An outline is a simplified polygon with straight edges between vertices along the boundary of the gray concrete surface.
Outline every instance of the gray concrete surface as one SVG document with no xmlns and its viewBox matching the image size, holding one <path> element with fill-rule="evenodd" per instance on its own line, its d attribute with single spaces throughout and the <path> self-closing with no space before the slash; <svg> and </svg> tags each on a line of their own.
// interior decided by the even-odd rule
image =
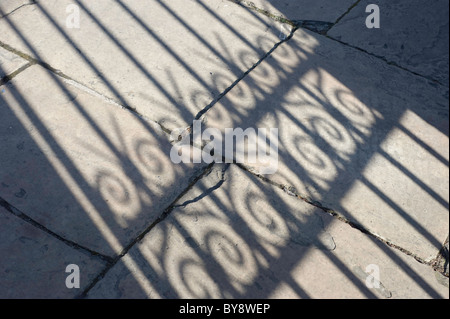
<svg viewBox="0 0 450 319">
<path fill-rule="evenodd" d="M 448 86 L 449 60 L 447 55 L 442 53 L 448 49 L 449 43 L 449 2 L 445 0 L 438 0 L 431 5 L 424 5 L 424 1 L 419 0 L 403 1 L 399 0 L 393 1 L 375 1 L 363 0 L 328 32 L 329 36 L 372 53 L 409 70 L 438 81 Z M 368 13 L 364 12 L 368 4 L 377 4 L 380 9 L 380 29 L 363 28 Z"/>
<path fill-rule="evenodd" d="M 0 253 L 2 257 L 0 261 L 0 299 L 59 298 L 73 298 L 77 296 L 77 289 L 68 289 L 65 284 L 66 278 L 69 274 L 65 272 L 67 266 L 73 264 L 79 265 L 80 271 L 80 289 L 85 288 L 105 266 L 106 262 L 88 253 L 75 249 L 7 211 L 0 206 Z"/>
<path fill-rule="evenodd" d="M 395 250 L 385 246 L 327 215 L 311 206 L 271 185 L 265 184 L 257 178 L 234 166 L 218 165 L 183 197 L 169 216 L 132 249 L 120 263 L 116 264 L 88 295 L 89 298 L 258 298 L 430 298 L 448 298 L 448 289 L 437 283 L 430 268 L 420 264 Z M 379 267 L 381 284 L 379 289 L 368 289 L 365 284 L 367 277 L 365 269 L 374 263 Z M 425 279 L 418 283 L 416 276 Z"/>
<path fill-rule="evenodd" d="M 23 7 L 24 1 L 1 1 L 0 7 L 0 298 L 338 298 L 448 298 L 448 254 L 443 247 L 448 235 L 449 175 L 448 52 L 444 1 L 378 2 L 382 14 L 381 29 L 369 30 L 364 26 L 366 1 L 254 1 L 257 11 L 230 1 L 151 0 L 146 2 L 129 0 L 70 1 L 39 0 Z M 279 129 L 278 171 L 273 174 L 262 174 L 261 166 L 250 163 L 174 163 L 170 156 L 177 138 L 171 131 L 186 133 L 196 117 L 202 120 L 203 128 Z M 298 29 L 290 36 L 291 26 L 273 18 L 279 15 L 291 20 L 313 20 L 329 22 L 330 31 Z M 69 289 L 65 284 L 68 264 L 77 264 L 81 272 L 81 288 Z M 75 9 L 79 8 L 79 27 L 72 25 Z"/>
</svg>

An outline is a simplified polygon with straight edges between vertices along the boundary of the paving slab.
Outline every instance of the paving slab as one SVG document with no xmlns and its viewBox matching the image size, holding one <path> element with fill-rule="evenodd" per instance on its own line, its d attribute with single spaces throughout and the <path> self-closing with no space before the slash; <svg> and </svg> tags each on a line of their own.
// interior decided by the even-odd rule
<svg viewBox="0 0 450 319">
<path fill-rule="evenodd" d="M 396 244 L 428 261 L 434 258 L 448 234 L 449 220 L 448 212 L 449 188 L 448 88 L 438 85 L 388 64 L 384 61 L 308 31 L 299 29 L 289 42 L 283 44 L 211 109 L 203 116 L 204 127 L 219 129 L 224 137 L 226 128 L 278 129 L 278 170 L 273 174 L 267 174 L 247 159 L 244 164 L 273 181 L 297 191 L 302 196 L 334 210 L 383 238 Z"/>
<path fill-rule="evenodd" d="M 280 16 L 288 19 L 292 21 L 303 20 L 319 21 L 333 23 L 351 7 L 356 2 L 353 0 L 344 0 L 340 1 L 326 0 L 258 0 L 247 1 L 231 0 L 229 1 L 240 2 L 245 5 L 251 4 L 258 8 L 266 11 L 276 16 Z"/>
<path fill-rule="evenodd" d="M 30 0 L 2 0 L 0 3 L 0 18 L 1 18 L 12 12 L 17 9 L 26 4 L 29 4 L 33 2 Z"/>
<path fill-rule="evenodd" d="M 0 299 L 24 299 L 33 298 L 43 299 L 50 298 L 73 298 L 78 295 L 80 290 L 85 288 L 105 266 L 105 262 L 84 252 L 68 246 L 61 241 L 15 216 L 0 206 L 0 253 L 2 257 L 0 261 Z M 65 270 L 68 265 L 78 265 L 80 272 L 79 289 L 69 289 L 66 285 L 66 278 L 71 274 Z"/>
<path fill-rule="evenodd" d="M 329 31 L 328 35 L 382 57 L 407 69 L 433 79 L 440 81 L 448 86 L 449 82 L 449 2 L 445 0 L 439 0 L 428 3 L 419 0 L 403 1 L 376 1 L 362 0 L 337 24 Z M 365 27 L 365 22 L 368 15 L 365 11 L 368 4 L 375 4 L 379 6 L 380 12 L 380 29 L 369 29 Z"/>
<path fill-rule="evenodd" d="M 6 76 L 11 74 L 15 71 L 27 64 L 27 61 L 22 58 L 21 57 L 10 52 L 0 47 L 0 79 L 1 79 Z"/>
<path fill-rule="evenodd" d="M 252 298 L 438 298 L 448 297 L 448 289 L 437 282 L 431 268 L 369 237 L 298 199 L 242 170 L 235 165 L 229 166 L 216 164 L 211 171 L 184 196 L 168 217 L 154 228 L 121 259 L 88 293 L 88 298 L 229 298 L 233 299 Z M 368 272 L 375 264 L 378 270 L 380 286 L 371 286 Z"/>
<path fill-rule="evenodd" d="M 122 0 L 79 1 L 63 0 L 56 2 L 52 0 L 41 0 L 34 5 L 25 7 L 15 14 L 0 22 L 0 40 L 21 51 L 40 59 L 87 86 L 136 109 L 141 113 L 169 128 L 185 127 L 190 125 L 195 115 L 218 96 L 271 49 L 288 31 L 281 28 L 281 24 L 229 2 L 219 0 L 197 1 L 174 0 L 166 1 L 158 0 L 144 1 Z M 78 11 L 80 19 L 77 26 L 75 16 Z"/>
<path fill-rule="evenodd" d="M 0 197 L 47 228 L 65 238 L 102 254 L 113 256 L 117 254 L 158 217 L 183 191 L 206 164 L 173 164 L 169 157 L 171 146 L 167 136 L 158 125 L 140 120 L 130 112 L 84 90 L 69 84 L 40 66 L 32 66 L 1 87 L 5 91 L 0 97 Z"/>
</svg>

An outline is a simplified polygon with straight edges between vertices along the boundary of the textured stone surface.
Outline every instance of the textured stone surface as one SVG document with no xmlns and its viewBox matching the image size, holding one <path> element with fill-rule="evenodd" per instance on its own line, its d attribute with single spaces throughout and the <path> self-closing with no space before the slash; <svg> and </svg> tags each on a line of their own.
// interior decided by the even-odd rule
<svg viewBox="0 0 450 319">
<path fill-rule="evenodd" d="M 278 172 L 267 177 L 278 183 L 295 188 L 301 195 L 311 198 L 355 221 L 382 237 L 393 242 L 427 260 L 434 258 L 448 232 L 449 175 L 448 166 L 449 155 L 448 122 L 448 89 L 428 82 L 422 78 L 388 65 L 381 60 L 307 31 L 298 30 L 290 41 L 281 46 L 203 117 L 207 127 L 221 128 L 223 135 L 225 128 L 279 128 Z"/>
<path fill-rule="evenodd" d="M 79 244 L 107 255 L 117 254 L 160 215 L 189 184 L 197 169 L 201 169 L 206 164 L 191 165 L 173 164 L 169 157 L 171 146 L 166 135 L 157 125 L 141 121 L 129 112 L 63 82 L 62 78 L 53 75 L 39 66 L 32 66 L 2 87 L 5 91 L 0 97 L 0 197 L 56 233 Z"/>
<path fill-rule="evenodd" d="M 59 240 L 39 229 L 27 223 L 0 207 L 0 298 L 4 299 L 29 298 L 73 298 L 79 294 L 80 290 L 85 288 L 105 266 L 104 262 L 97 258 L 68 246 Z M 65 272 L 69 264 L 77 264 L 80 270 L 80 289 L 68 289 L 65 284 L 66 278 L 70 274 Z"/>
<path fill-rule="evenodd" d="M 231 3 L 219 0 L 197 1 L 174 0 L 166 1 L 103 0 L 95 1 L 80 1 L 80 28 L 67 28 L 66 22 L 71 16 L 65 10 L 76 2 L 68 0 L 41 0 L 36 5 L 25 7 L 7 20 L 0 21 L 0 40 L 47 63 L 91 88 L 118 100 L 122 103 L 137 108 L 142 114 L 171 128 L 185 127 L 191 123 L 196 114 L 221 93 L 254 64 L 279 41 L 280 31 L 279 24 L 267 18 L 257 16 Z"/>
<path fill-rule="evenodd" d="M 449 295 L 447 289 L 437 283 L 430 267 L 418 264 L 415 260 L 387 247 L 381 243 L 340 222 L 335 222 L 333 218 L 276 188 L 263 182 L 234 166 L 225 171 L 225 166 L 217 166 L 178 202 L 178 206 L 167 218 L 148 233 L 145 238 L 129 251 L 88 294 L 89 298 L 326 298 L 442 298 Z M 375 263 L 379 270 L 381 284 L 379 289 L 366 287 L 367 267 Z"/>
<path fill-rule="evenodd" d="M 438 0 L 427 3 L 420 0 L 403 1 L 399 0 L 392 1 L 388 0 L 376 1 L 363 0 L 335 26 L 331 29 L 328 35 L 382 57 L 407 69 L 448 85 L 449 81 L 449 2 L 445 0 Z M 367 4 L 377 4 L 380 9 L 380 29 L 368 29 L 365 25 L 366 17 L 370 14 L 365 12 Z"/>
</svg>

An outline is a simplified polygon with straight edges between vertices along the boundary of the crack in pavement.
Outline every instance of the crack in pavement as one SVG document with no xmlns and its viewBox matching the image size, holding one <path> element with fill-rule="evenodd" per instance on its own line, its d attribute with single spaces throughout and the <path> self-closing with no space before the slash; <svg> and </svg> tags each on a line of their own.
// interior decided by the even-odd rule
<svg viewBox="0 0 450 319">
<path fill-rule="evenodd" d="M 0 42 L 0 47 L 26 60 L 32 65 L 39 65 L 59 76 L 65 79 L 72 80 L 70 77 L 66 75 L 61 71 L 55 68 L 54 68 L 49 64 L 44 61 L 34 58 L 31 56 L 16 49 L 5 43 L 1 41 Z"/>
<path fill-rule="evenodd" d="M 347 15 L 361 2 L 361 0 L 357 0 L 354 4 L 349 7 L 346 12 L 341 15 L 332 25 L 327 31 L 326 33 L 337 24 Z"/>
<path fill-rule="evenodd" d="M 1 86 L 9 82 L 16 76 L 30 67 L 35 64 L 33 62 L 29 62 L 19 68 L 13 72 L 4 76 L 5 77 L 0 78 L 0 86 Z"/>
<path fill-rule="evenodd" d="M 271 50 L 270 50 L 258 61 L 244 73 L 227 88 L 216 98 L 208 105 L 196 114 L 194 120 L 200 120 L 203 115 L 205 114 L 216 104 L 230 91 L 238 84 L 257 67 L 275 51 L 279 46 L 288 41 L 292 38 L 295 32 L 299 28 L 293 27 L 290 34 L 284 39 L 274 45 Z M 189 127 L 192 129 L 193 124 Z M 235 1 L 233 0 L 227 0 L 230 1 Z"/>
<path fill-rule="evenodd" d="M 219 178 L 219 180 L 215 185 L 209 188 L 204 191 L 198 196 L 192 199 L 184 201 L 182 204 L 172 206 L 175 208 L 177 207 L 181 207 L 185 208 L 188 205 L 197 202 L 211 194 L 214 191 L 220 188 L 226 180 L 225 178 L 225 174 L 228 169 L 230 166 L 230 164 L 225 164 L 225 167 L 219 171 L 215 171 L 221 175 L 217 177 Z M 212 167 L 201 177 L 203 178 L 209 176 L 213 171 L 213 167 Z"/>
<path fill-rule="evenodd" d="M 0 9 L 0 19 L 3 18 L 7 17 L 12 14 L 19 10 L 20 9 L 24 7 L 37 4 L 37 0 L 30 0 L 30 2 L 28 3 L 23 4 L 18 7 L 7 13 L 5 13 Z"/>
<path fill-rule="evenodd" d="M 6 209 L 8 212 L 24 221 L 41 230 L 62 242 L 68 246 L 91 256 L 99 258 L 102 260 L 107 262 L 107 264 L 111 263 L 114 260 L 110 257 L 102 254 L 80 245 L 72 241 L 65 238 L 50 230 L 43 225 L 33 219 L 12 205 L 2 198 L 0 196 L 0 206 Z"/>
</svg>

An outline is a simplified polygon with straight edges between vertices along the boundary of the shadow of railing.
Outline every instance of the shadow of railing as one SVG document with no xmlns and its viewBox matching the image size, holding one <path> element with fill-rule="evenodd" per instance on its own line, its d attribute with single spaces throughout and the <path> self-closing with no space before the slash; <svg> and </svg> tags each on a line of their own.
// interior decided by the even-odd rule
<svg viewBox="0 0 450 319">
<path fill-rule="evenodd" d="M 214 59 L 212 63 L 230 71 L 213 75 L 210 81 L 145 21 L 138 10 L 143 4 L 118 0 L 111 5 L 123 14 L 118 22 L 131 23 L 156 44 L 170 62 L 178 61 L 178 68 L 195 82 L 195 87 L 186 93 L 182 86 L 189 81 L 178 80 L 171 67 L 163 65 L 167 81 L 160 79 L 159 72 L 145 64 L 146 52 L 137 53 L 117 36 L 118 28 L 112 30 L 109 18 L 97 13 L 92 2 L 74 1 L 112 49 L 116 49 L 145 82 L 137 90 L 144 98 L 135 99 L 105 69 L 109 64 L 78 42 L 43 1 L 37 1 L 32 7 L 51 26 L 57 37 L 77 52 L 78 61 L 68 61 L 65 65 L 82 61 L 80 79 L 61 67 L 61 73 L 47 72 L 47 80 L 71 104 L 85 131 L 94 134 L 92 140 L 77 135 L 74 141 L 85 154 L 95 154 L 98 159 L 86 177 L 85 165 L 53 131 L 50 114 L 55 104 L 41 111 L 33 97 L 19 87 L 10 88 L 10 98 L 1 98 L 1 124 L 6 134 L 8 125 L 18 128 L 15 136 L 27 136 L 26 143 L 46 156 L 46 160 L 31 161 L 26 171 L 39 167 L 36 176 L 20 176 L 12 158 L 1 169 L 0 182 L 18 185 L 38 185 L 47 198 L 32 197 L 40 203 L 32 203 L 34 219 L 68 239 L 117 261 L 135 245 L 142 232 L 150 236 L 156 224 L 162 248 L 151 259 L 137 251 L 142 266 L 127 255 L 129 268 L 136 276 L 136 295 L 149 296 L 144 280 L 158 296 L 170 298 L 190 297 L 197 298 L 269 298 L 281 283 L 288 285 L 300 298 L 311 297 L 291 275 L 293 268 L 304 259 L 311 246 L 323 250 L 323 255 L 367 298 L 378 298 L 335 253 L 322 246 L 321 220 L 322 206 L 302 220 L 295 215 L 284 194 L 274 193 L 272 185 L 258 178 L 251 179 L 251 186 L 268 197 L 253 199 L 245 194 L 237 194 L 223 182 L 194 203 L 203 209 L 197 214 L 207 220 L 200 235 L 185 224 L 181 213 L 166 222 L 162 218 L 177 208 L 173 204 L 191 186 L 208 191 L 198 179 L 208 165 L 175 165 L 170 162 L 167 132 L 179 125 L 188 125 L 200 115 L 212 127 L 254 128 L 269 125 L 280 129 L 279 156 L 282 168 L 274 179 L 275 183 L 295 186 L 302 195 L 322 201 L 354 223 L 360 224 L 359 217 L 342 205 L 342 201 L 351 191 L 355 182 L 361 182 L 439 251 L 443 238 L 437 238 L 363 175 L 374 156 L 382 156 L 440 205 L 448 211 L 448 200 L 380 147 L 394 130 L 401 130 L 448 169 L 448 159 L 401 124 L 402 117 L 410 110 L 448 137 L 448 126 L 427 115 L 427 111 L 417 105 L 386 106 L 369 98 L 361 80 L 364 70 L 358 70 L 358 77 L 351 78 L 348 73 L 342 75 L 334 62 L 324 63 L 323 55 L 317 55 L 323 40 L 301 29 L 296 31 L 294 37 L 302 40 L 280 44 L 273 33 L 251 40 L 213 9 L 211 3 L 197 0 L 190 10 L 199 10 L 204 17 L 213 20 L 244 46 L 233 53 L 220 33 L 212 40 L 204 37 L 175 7 L 164 1 L 152 1 L 176 27 L 197 39 L 204 49 L 193 51 L 202 60 Z M 69 76 L 99 91 L 127 108 L 132 113 L 121 113 L 111 105 L 108 121 L 98 118 L 104 113 L 92 111 L 94 102 L 88 99 L 79 101 L 66 81 Z M 25 30 L 7 15 L 4 20 L 32 58 L 32 70 L 39 65 L 57 67 L 33 42 L 33 30 Z M 384 243 L 371 236 L 367 236 L 375 245 L 433 299 L 441 295 Z M 270 243 L 271 232 L 261 233 L 255 225 L 266 227 L 265 220 L 278 221 L 277 229 L 287 229 L 290 238 L 302 238 L 298 247 L 287 242 Z M 185 251 L 169 260 L 166 254 L 173 226 L 184 241 Z M 245 12 L 249 25 L 273 27 L 270 22 L 256 13 L 235 6 L 234 11 Z M 208 244 L 213 242 L 220 237 L 225 246 L 226 265 Z M 69 207 L 64 216 L 71 224 L 44 210 L 60 201 L 59 210 Z M 230 267 L 245 274 L 252 270 L 251 281 L 233 278 Z M 0 194 L 13 204 L 27 206 L 3 189 Z M 269 216 L 262 218 L 260 210 L 251 208 L 259 202 L 264 201 Z M 147 83 L 159 93 L 156 99 L 141 91 Z M 139 128 L 130 135 L 121 114 Z M 276 45 L 276 58 L 265 57 L 269 47 Z M 170 181 L 155 186 L 156 176 L 164 176 Z M 199 281 L 192 283 L 191 267 L 195 267 Z M 273 278 L 260 287 L 258 277 Z M 89 84 L 93 73 L 100 86 Z M 69 127 L 66 134 L 79 133 L 74 127 Z M 64 112 L 59 111 L 54 119 L 63 119 Z M 263 56 L 264 61 L 246 74 Z M 58 189 L 58 194 L 49 194 L 47 189 Z M 148 118 L 158 122 L 162 131 Z M 208 225 L 219 224 L 224 230 Z M 222 190 L 225 194 L 218 196 L 216 190 Z M 267 269 L 260 261 L 272 266 Z M 27 125 L 33 125 L 33 134 Z"/>
</svg>

